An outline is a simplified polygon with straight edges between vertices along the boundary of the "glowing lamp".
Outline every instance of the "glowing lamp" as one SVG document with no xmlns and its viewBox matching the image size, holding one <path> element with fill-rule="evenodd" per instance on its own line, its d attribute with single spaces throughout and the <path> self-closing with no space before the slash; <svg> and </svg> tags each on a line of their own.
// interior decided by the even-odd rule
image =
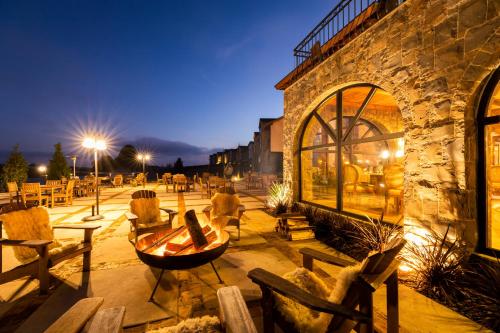
<svg viewBox="0 0 500 333">
<path fill-rule="evenodd" d="M 383 150 L 380 156 L 381 156 L 382 159 L 388 159 L 390 156 L 390 154 L 388 150 Z"/>
<path fill-rule="evenodd" d="M 46 173 L 47 169 L 48 168 L 44 165 L 40 165 L 38 168 L 38 172 L 42 174 Z"/>
</svg>

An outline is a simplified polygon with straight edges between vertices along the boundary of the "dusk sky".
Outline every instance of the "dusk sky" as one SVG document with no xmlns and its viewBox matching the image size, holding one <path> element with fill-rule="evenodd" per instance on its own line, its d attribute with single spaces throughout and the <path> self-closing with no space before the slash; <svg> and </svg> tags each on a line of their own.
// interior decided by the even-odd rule
<svg viewBox="0 0 500 333">
<path fill-rule="evenodd" d="M 115 153 L 124 142 L 152 150 L 157 164 L 168 163 L 176 155 L 183 157 L 187 164 L 207 163 L 208 154 L 215 148 L 230 148 L 250 141 L 261 117 L 280 117 L 283 112 L 283 92 L 274 90 L 274 85 L 293 68 L 292 48 L 333 8 L 336 1 L 315 0 L 301 1 L 101 1 L 0 1 L 0 107 L 1 113 L 0 144 L 0 164 L 5 160 L 6 154 L 17 142 L 32 162 L 40 162 L 41 156 L 52 151 L 54 143 L 61 141 L 65 153 L 70 154 L 78 144 L 77 133 L 94 124 L 113 134 Z"/>
</svg>

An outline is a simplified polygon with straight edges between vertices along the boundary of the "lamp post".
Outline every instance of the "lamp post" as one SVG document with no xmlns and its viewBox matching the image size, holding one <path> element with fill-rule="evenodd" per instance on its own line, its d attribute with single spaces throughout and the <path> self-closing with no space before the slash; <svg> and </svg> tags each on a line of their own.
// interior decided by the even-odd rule
<svg viewBox="0 0 500 333">
<path fill-rule="evenodd" d="M 143 187 L 145 187 L 146 180 L 146 176 L 145 169 L 146 161 L 149 161 L 151 158 L 150 154 L 145 153 L 141 153 L 137 155 L 137 160 L 141 162 L 142 164 L 142 171 L 144 175 L 145 178 L 143 183 Z"/>
<path fill-rule="evenodd" d="M 92 221 L 99 220 L 104 218 L 104 216 L 100 215 L 99 210 L 99 192 L 98 169 L 98 152 L 107 149 L 106 144 L 104 140 L 93 137 L 89 137 L 84 139 L 82 146 L 85 148 L 94 150 L 95 175 L 95 181 L 96 203 L 96 215 L 94 215 L 94 210 L 92 210 L 92 215 L 83 218 L 83 221 Z M 76 156 L 75 159 L 76 162 Z"/>
<path fill-rule="evenodd" d="M 71 155 L 71 159 L 73 162 L 73 178 L 74 178 L 78 177 L 76 175 L 76 163 L 77 157 L 78 156 L 74 155 L 72 157 Z"/>
</svg>

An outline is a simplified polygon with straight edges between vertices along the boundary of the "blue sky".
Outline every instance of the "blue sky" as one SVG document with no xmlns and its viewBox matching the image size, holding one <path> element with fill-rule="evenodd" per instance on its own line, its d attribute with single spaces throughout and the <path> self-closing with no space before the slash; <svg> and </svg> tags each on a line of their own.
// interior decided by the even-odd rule
<svg viewBox="0 0 500 333">
<path fill-rule="evenodd" d="M 273 87 L 293 66 L 292 48 L 332 9 L 336 1 L 315 0 L 303 1 L 124 1 L 0 1 L 0 122 L 0 151 L 7 151 L 18 142 L 24 152 L 51 152 L 54 143 L 60 141 L 66 153 L 71 153 L 77 145 L 76 133 L 95 124 L 113 135 L 116 150 L 125 142 L 136 143 L 154 151 L 158 165 L 174 158 L 161 153 L 173 144 L 175 153 L 184 157 L 181 147 L 187 147 L 185 159 L 189 163 L 203 162 L 211 149 L 232 147 L 250 141 L 261 117 L 280 117 L 283 111 L 283 95 Z"/>
</svg>

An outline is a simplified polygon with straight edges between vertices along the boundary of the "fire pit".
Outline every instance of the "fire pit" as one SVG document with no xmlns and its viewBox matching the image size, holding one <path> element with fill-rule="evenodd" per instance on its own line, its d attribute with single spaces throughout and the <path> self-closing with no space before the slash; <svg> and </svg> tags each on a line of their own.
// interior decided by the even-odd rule
<svg viewBox="0 0 500 333">
<path fill-rule="evenodd" d="M 205 264 L 210 263 L 221 284 L 223 283 L 216 269 L 212 262 L 223 254 L 227 248 L 229 243 L 229 234 L 223 230 L 218 234 L 208 226 L 201 228 L 196 220 L 197 224 L 204 240 L 204 244 L 197 244 L 189 227 L 184 226 L 179 228 L 160 231 L 146 236 L 137 241 L 135 248 L 137 254 L 140 260 L 149 266 L 161 269 L 161 272 L 150 297 L 148 301 L 152 301 L 155 293 L 161 280 L 164 270 L 178 270 L 189 269 L 201 266 Z"/>
</svg>

